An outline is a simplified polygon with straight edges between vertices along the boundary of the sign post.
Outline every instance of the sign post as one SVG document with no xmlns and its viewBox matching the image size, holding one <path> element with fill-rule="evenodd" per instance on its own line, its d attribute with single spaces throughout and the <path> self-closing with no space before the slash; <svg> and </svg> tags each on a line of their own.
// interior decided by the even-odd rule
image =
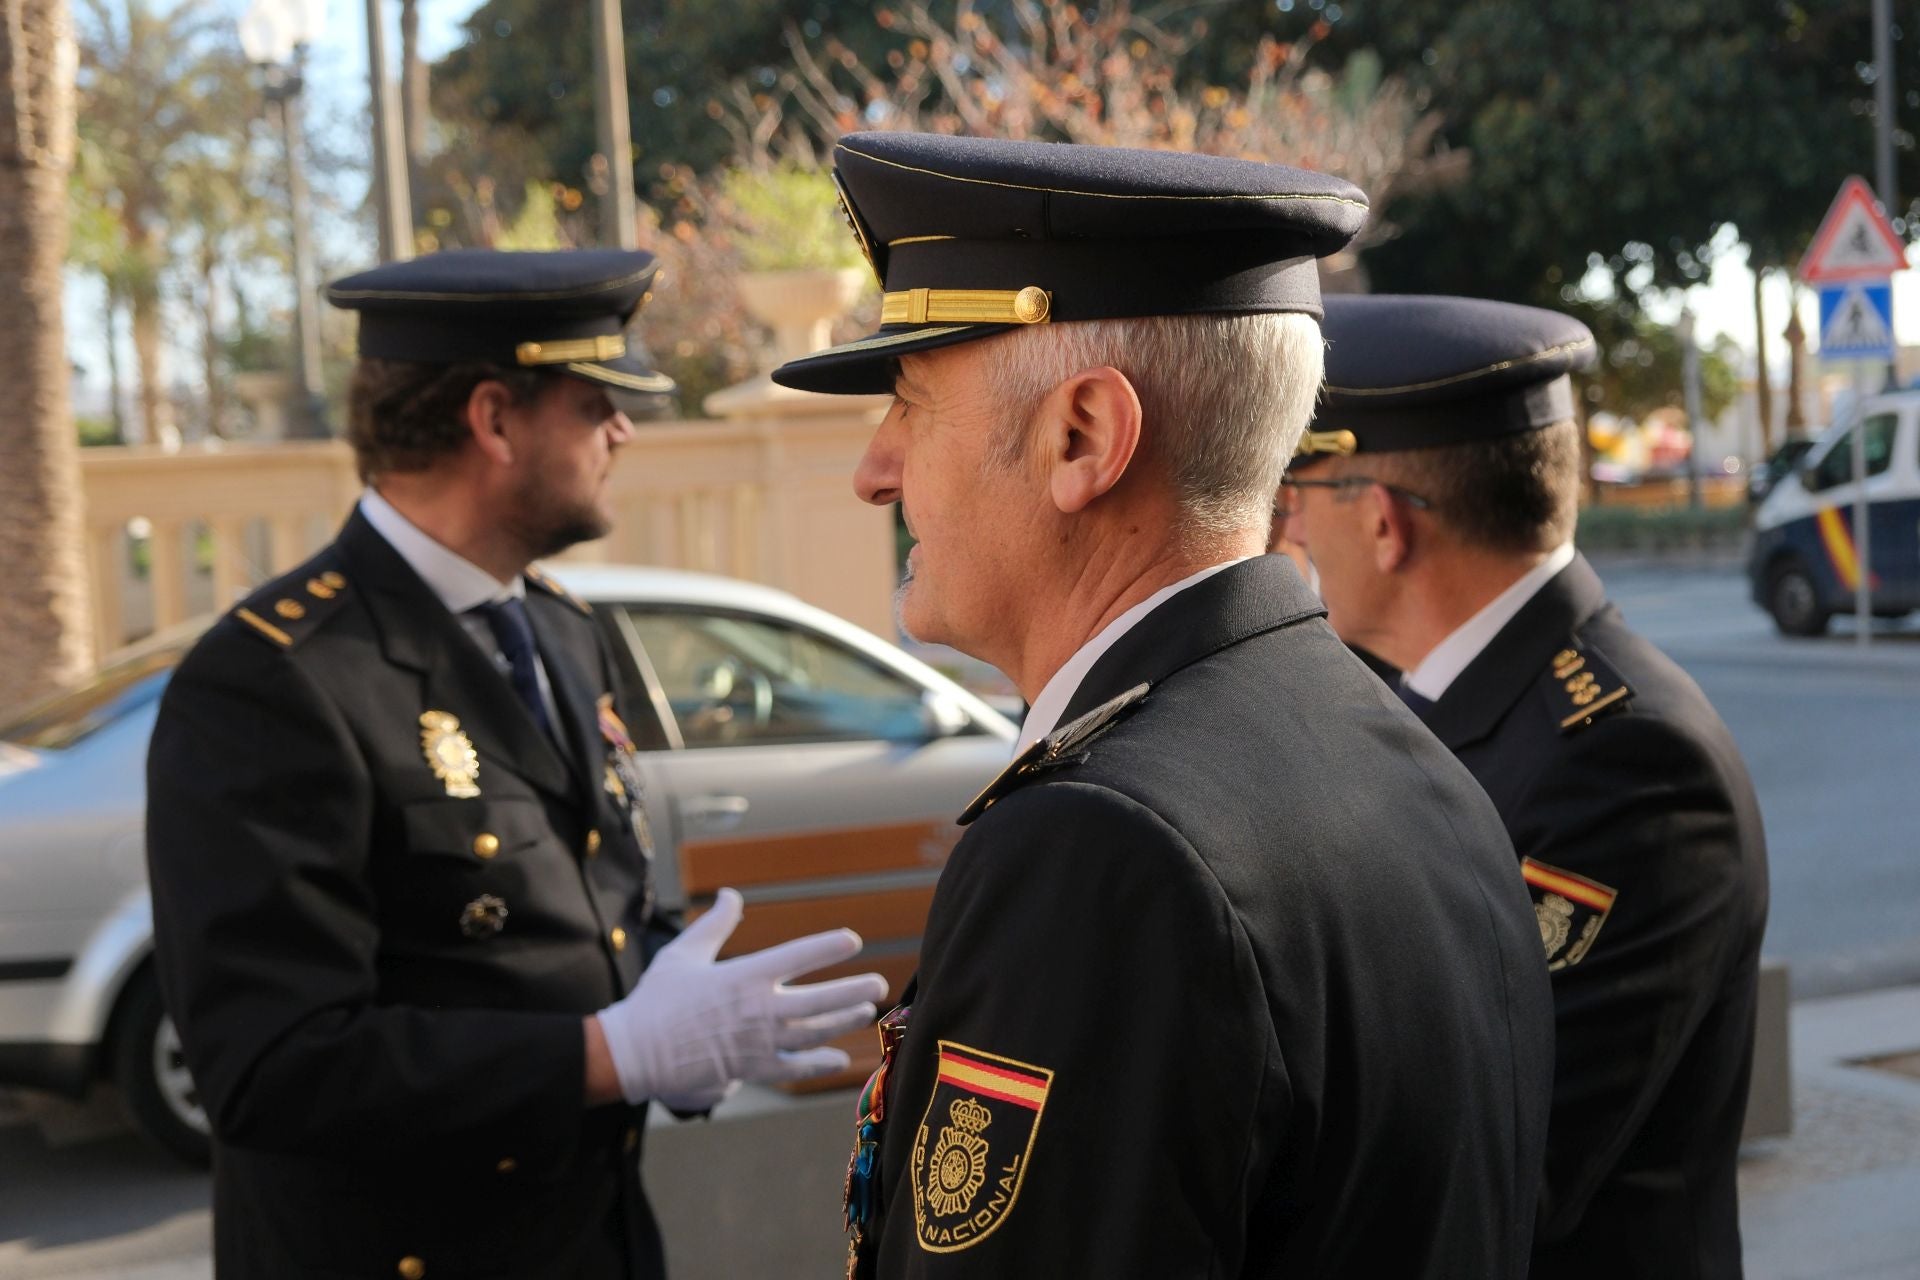
<svg viewBox="0 0 1920 1280">
<path fill-rule="evenodd" d="M 1851 437 L 1854 497 L 1852 522 L 1857 564 L 1854 587 L 1857 639 L 1861 646 L 1870 645 L 1872 564 L 1869 506 L 1866 491 L 1867 470 L 1864 403 L 1869 365 L 1890 365 L 1896 358 L 1892 313 L 1891 276 L 1908 266 L 1903 246 L 1864 180 L 1854 175 L 1845 180 L 1798 269 L 1799 278 L 1819 289 L 1821 359 L 1852 362 L 1855 411 Z"/>
</svg>

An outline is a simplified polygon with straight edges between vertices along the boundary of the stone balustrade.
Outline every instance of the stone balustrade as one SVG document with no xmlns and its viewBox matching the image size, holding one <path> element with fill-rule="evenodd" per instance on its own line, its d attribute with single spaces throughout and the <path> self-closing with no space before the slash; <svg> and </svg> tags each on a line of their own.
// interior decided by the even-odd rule
<svg viewBox="0 0 1920 1280">
<path fill-rule="evenodd" d="M 724 405 L 725 420 L 645 424 L 621 451 L 609 483 L 618 526 L 609 538 L 569 551 L 567 558 L 681 568 L 746 578 L 786 590 L 883 635 L 891 633 L 891 592 L 896 579 L 892 512 L 857 502 L 850 475 L 885 401 L 801 396 L 776 389 L 740 389 Z M 139 637 L 229 605 L 258 583 L 297 564 L 329 539 L 361 490 L 348 448 L 338 441 L 162 448 L 136 446 L 87 449 L 81 455 L 94 599 L 96 654 L 104 655 Z"/>
</svg>

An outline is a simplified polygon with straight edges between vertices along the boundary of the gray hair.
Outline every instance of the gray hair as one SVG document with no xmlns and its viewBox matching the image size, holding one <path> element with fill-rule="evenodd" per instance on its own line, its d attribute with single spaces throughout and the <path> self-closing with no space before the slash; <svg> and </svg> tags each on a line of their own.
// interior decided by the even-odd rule
<svg viewBox="0 0 1920 1280">
<path fill-rule="evenodd" d="M 1322 380 L 1324 345 L 1317 322 L 1302 314 L 1169 315 L 1027 326 L 987 340 L 986 377 L 1005 421 L 988 457 L 996 465 L 1011 466 L 1024 456 L 1034 415 L 1042 399 L 1056 386 L 1080 371 L 1109 365 L 1125 375 L 1140 397 L 1143 412 L 1142 453 L 1168 475 L 1184 515 L 1183 533 L 1214 537 L 1268 521 L 1281 475 L 1309 421 Z"/>
</svg>

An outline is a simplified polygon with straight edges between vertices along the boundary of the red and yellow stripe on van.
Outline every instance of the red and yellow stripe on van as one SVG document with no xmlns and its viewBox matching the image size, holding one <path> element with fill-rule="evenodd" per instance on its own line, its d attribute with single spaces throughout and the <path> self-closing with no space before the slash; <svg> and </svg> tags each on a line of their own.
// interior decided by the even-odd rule
<svg viewBox="0 0 1920 1280">
<path fill-rule="evenodd" d="M 1838 506 L 1820 509 L 1816 516 L 1816 523 L 1822 543 L 1835 574 L 1847 591 L 1858 590 L 1861 568 L 1857 549 L 1849 523 Z M 1870 587 L 1880 587 L 1879 575 L 1871 575 L 1869 579 Z"/>
</svg>

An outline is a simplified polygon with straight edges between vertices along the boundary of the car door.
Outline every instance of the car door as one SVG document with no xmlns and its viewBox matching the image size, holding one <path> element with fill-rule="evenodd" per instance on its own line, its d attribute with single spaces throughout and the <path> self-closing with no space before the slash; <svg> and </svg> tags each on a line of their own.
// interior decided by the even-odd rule
<svg viewBox="0 0 1920 1280">
<path fill-rule="evenodd" d="M 857 967 L 881 970 L 896 997 L 913 969 L 932 888 L 960 831 L 952 820 L 1010 758 L 1008 728 L 959 711 L 936 689 L 836 636 L 791 619 L 754 611 L 682 604 L 628 603 L 602 606 L 667 732 L 668 741 L 644 755 L 657 825 L 666 829 L 657 852 L 663 903 L 701 910 L 721 886 L 740 888 L 748 908 L 728 952 L 757 948 L 819 929 L 852 926 L 868 943 Z"/>
<path fill-rule="evenodd" d="M 1823 604 L 1837 612 L 1851 609 L 1859 571 L 1858 541 L 1854 529 L 1854 504 L 1859 488 L 1853 477 L 1853 434 L 1863 433 L 1866 456 L 1865 492 L 1869 506 L 1871 573 L 1869 580 L 1875 609 L 1910 607 L 1920 579 L 1920 544 L 1916 544 L 1914 522 L 1902 514 L 1914 504 L 1906 467 L 1895 465 L 1902 413 L 1892 408 L 1870 411 L 1859 423 L 1838 433 L 1803 473 L 1802 483 L 1815 502 L 1812 531 L 1821 553 L 1810 559 L 1818 570 Z"/>
</svg>

